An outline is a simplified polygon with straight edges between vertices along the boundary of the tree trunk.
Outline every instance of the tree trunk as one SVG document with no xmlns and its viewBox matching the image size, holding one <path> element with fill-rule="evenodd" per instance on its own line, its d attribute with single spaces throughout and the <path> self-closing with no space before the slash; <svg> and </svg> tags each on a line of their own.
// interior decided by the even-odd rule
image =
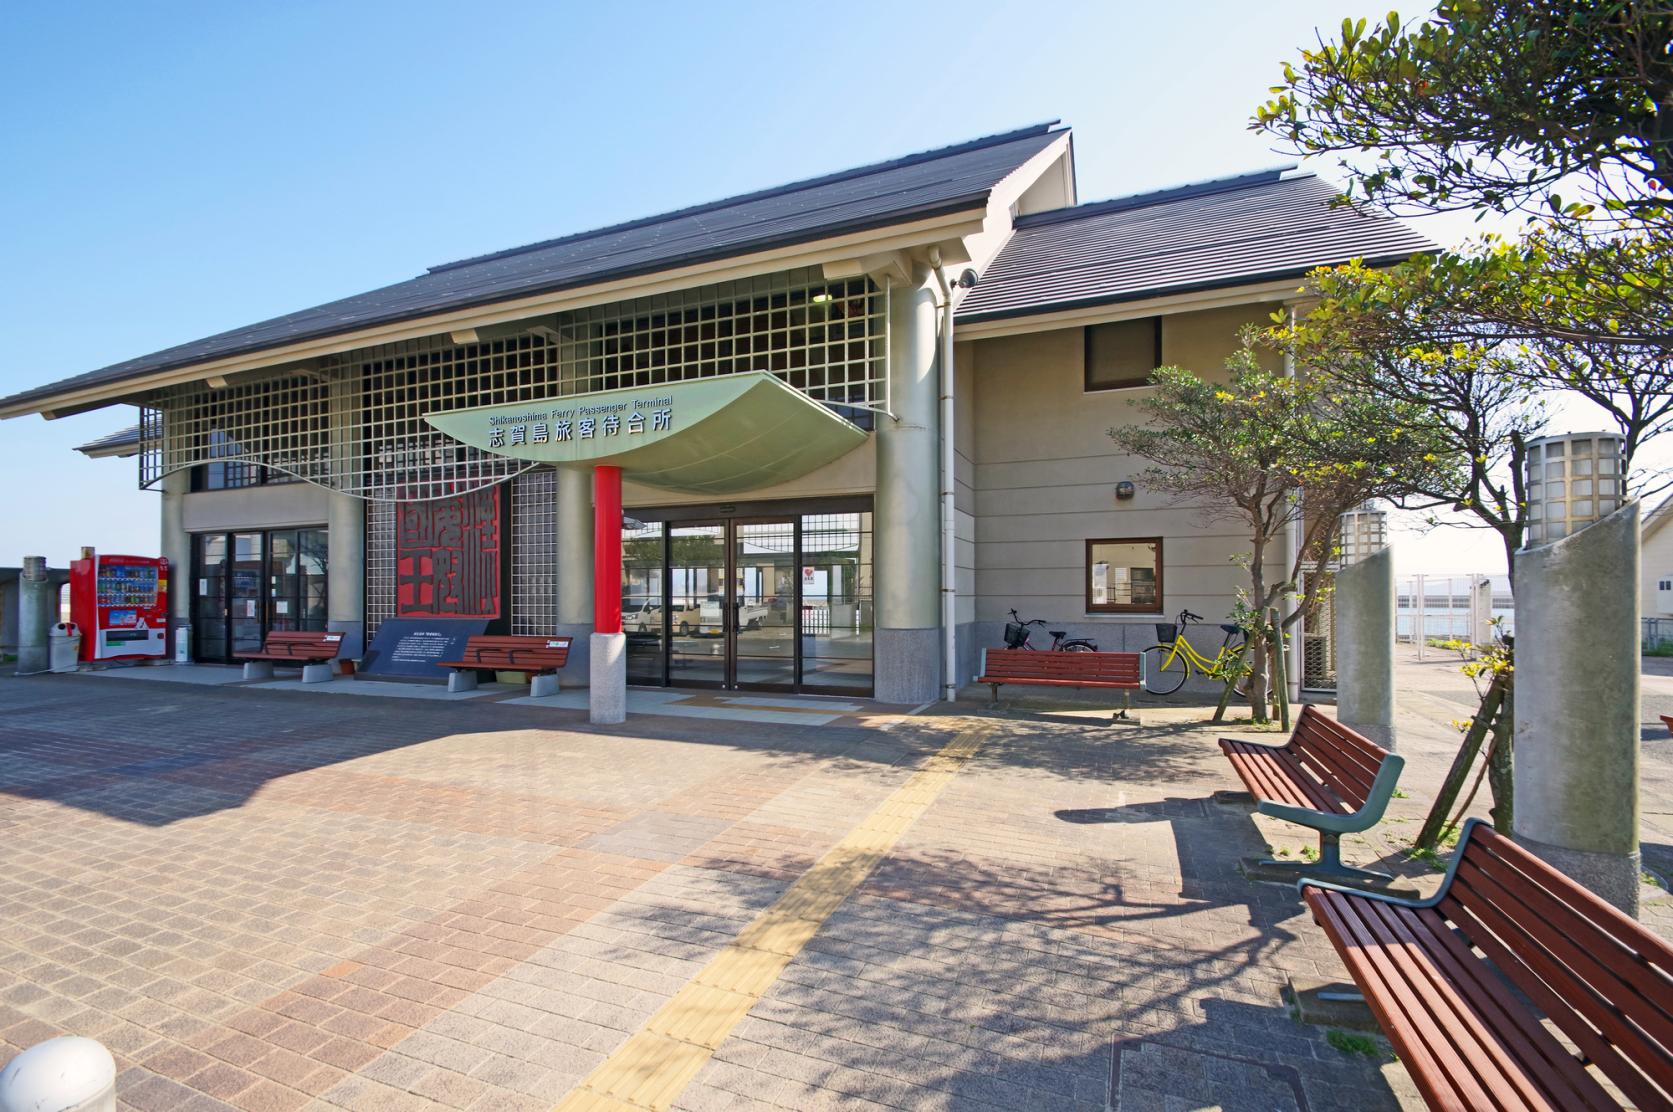
<svg viewBox="0 0 1673 1112">
<path fill-rule="evenodd" d="M 1489 757 L 1488 779 L 1493 801 L 1491 812 L 1495 829 L 1508 837 L 1512 832 L 1514 813 L 1514 799 L 1512 769 L 1514 729 L 1514 695 L 1513 681 L 1506 684 L 1504 696 L 1494 728 Z"/>
</svg>

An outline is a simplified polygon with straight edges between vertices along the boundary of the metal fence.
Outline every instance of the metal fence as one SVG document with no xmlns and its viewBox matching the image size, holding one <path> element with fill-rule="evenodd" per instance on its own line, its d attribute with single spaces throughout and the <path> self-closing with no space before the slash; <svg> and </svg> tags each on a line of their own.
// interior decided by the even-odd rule
<svg viewBox="0 0 1673 1112">
<path fill-rule="evenodd" d="M 1396 641 L 1416 647 L 1420 659 L 1441 642 L 1464 642 L 1480 645 L 1489 644 L 1496 636 L 1513 632 L 1514 612 L 1508 581 L 1503 575 L 1477 574 L 1414 575 L 1397 580 Z"/>
<path fill-rule="evenodd" d="M 1642 618 L 1643 632 L 1642 643 L 1645 650 L 1673 649 L 1673 618 Z"/>
</svg>

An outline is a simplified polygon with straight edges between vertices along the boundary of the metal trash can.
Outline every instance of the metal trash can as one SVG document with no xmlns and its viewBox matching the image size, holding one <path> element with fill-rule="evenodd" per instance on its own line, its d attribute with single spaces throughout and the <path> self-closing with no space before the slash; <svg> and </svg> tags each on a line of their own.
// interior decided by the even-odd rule
<svg viewBox="0 0 1673 1112">
<path fill-rule="evenodd" d="M 77 671 L 81 639 L 79 627 L 74 623 L 65 622 L 55 624 L 49 631 L 49 647 L 50 671 L 54 673 L 72 673 Z"/>
</svg>

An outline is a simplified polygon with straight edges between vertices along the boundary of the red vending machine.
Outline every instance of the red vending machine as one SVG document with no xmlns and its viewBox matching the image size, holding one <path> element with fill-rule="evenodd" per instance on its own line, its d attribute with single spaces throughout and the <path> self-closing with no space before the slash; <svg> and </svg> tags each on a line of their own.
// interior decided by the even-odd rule
<svg viewBox="0 0 1673 1112">
<path fill-rule="evenodd" d="M 149 658 L 165 658 L 167 651 L 169 562 L 161 558 L 119 555 L 98 555 L 84 548 L 84 557 L 70 564 L 71 620 L 81 629 L 81 660 L 94 661 Z"/>
</svg>

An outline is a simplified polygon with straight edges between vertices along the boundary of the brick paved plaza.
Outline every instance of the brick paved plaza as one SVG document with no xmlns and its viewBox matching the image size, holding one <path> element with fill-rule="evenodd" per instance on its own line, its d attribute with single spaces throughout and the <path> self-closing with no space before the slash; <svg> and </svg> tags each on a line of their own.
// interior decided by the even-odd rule
<svg viewBox="0 0 1673 1112">
<path fill-rule="evenodd" d="M 1308 838 L 1209 797 L 1236 784 L 1195 709 L 1151 710 L 1141 728 L 1049 715 L 857 716 L 817 725 L 640 717 L 611 732 L 585 726 L 583 713 L 494 702 L 415 701 L 67 676 L 0 681 L 0 1059 L 60 1032 L 98 1037 L 119 1057 L 119 1097 L 136 1109 L 633 1108 L 671 1099 L 675 1109 L 1358 1109 L 1419 1106 L 1399 1065 L 1337 1050 L 1323 1029 L 1292 1020 L 1279 995 L 1287 976 L 1342 976 L 1334 953 L 1288 889 L 1243 881 L 1236 859 Z M 1345 847 L 1357 863 L 1388 855 L 1438 779 L 1445 734 L 1412 730 L 1410 788 L 1376 838 Z M 634 1091 L 635 1054 L 647 1046 L 658 1063 Z M 1656 900 L 1645 917 L 1666 934 L 1667 902 Z"/>
</svg>

